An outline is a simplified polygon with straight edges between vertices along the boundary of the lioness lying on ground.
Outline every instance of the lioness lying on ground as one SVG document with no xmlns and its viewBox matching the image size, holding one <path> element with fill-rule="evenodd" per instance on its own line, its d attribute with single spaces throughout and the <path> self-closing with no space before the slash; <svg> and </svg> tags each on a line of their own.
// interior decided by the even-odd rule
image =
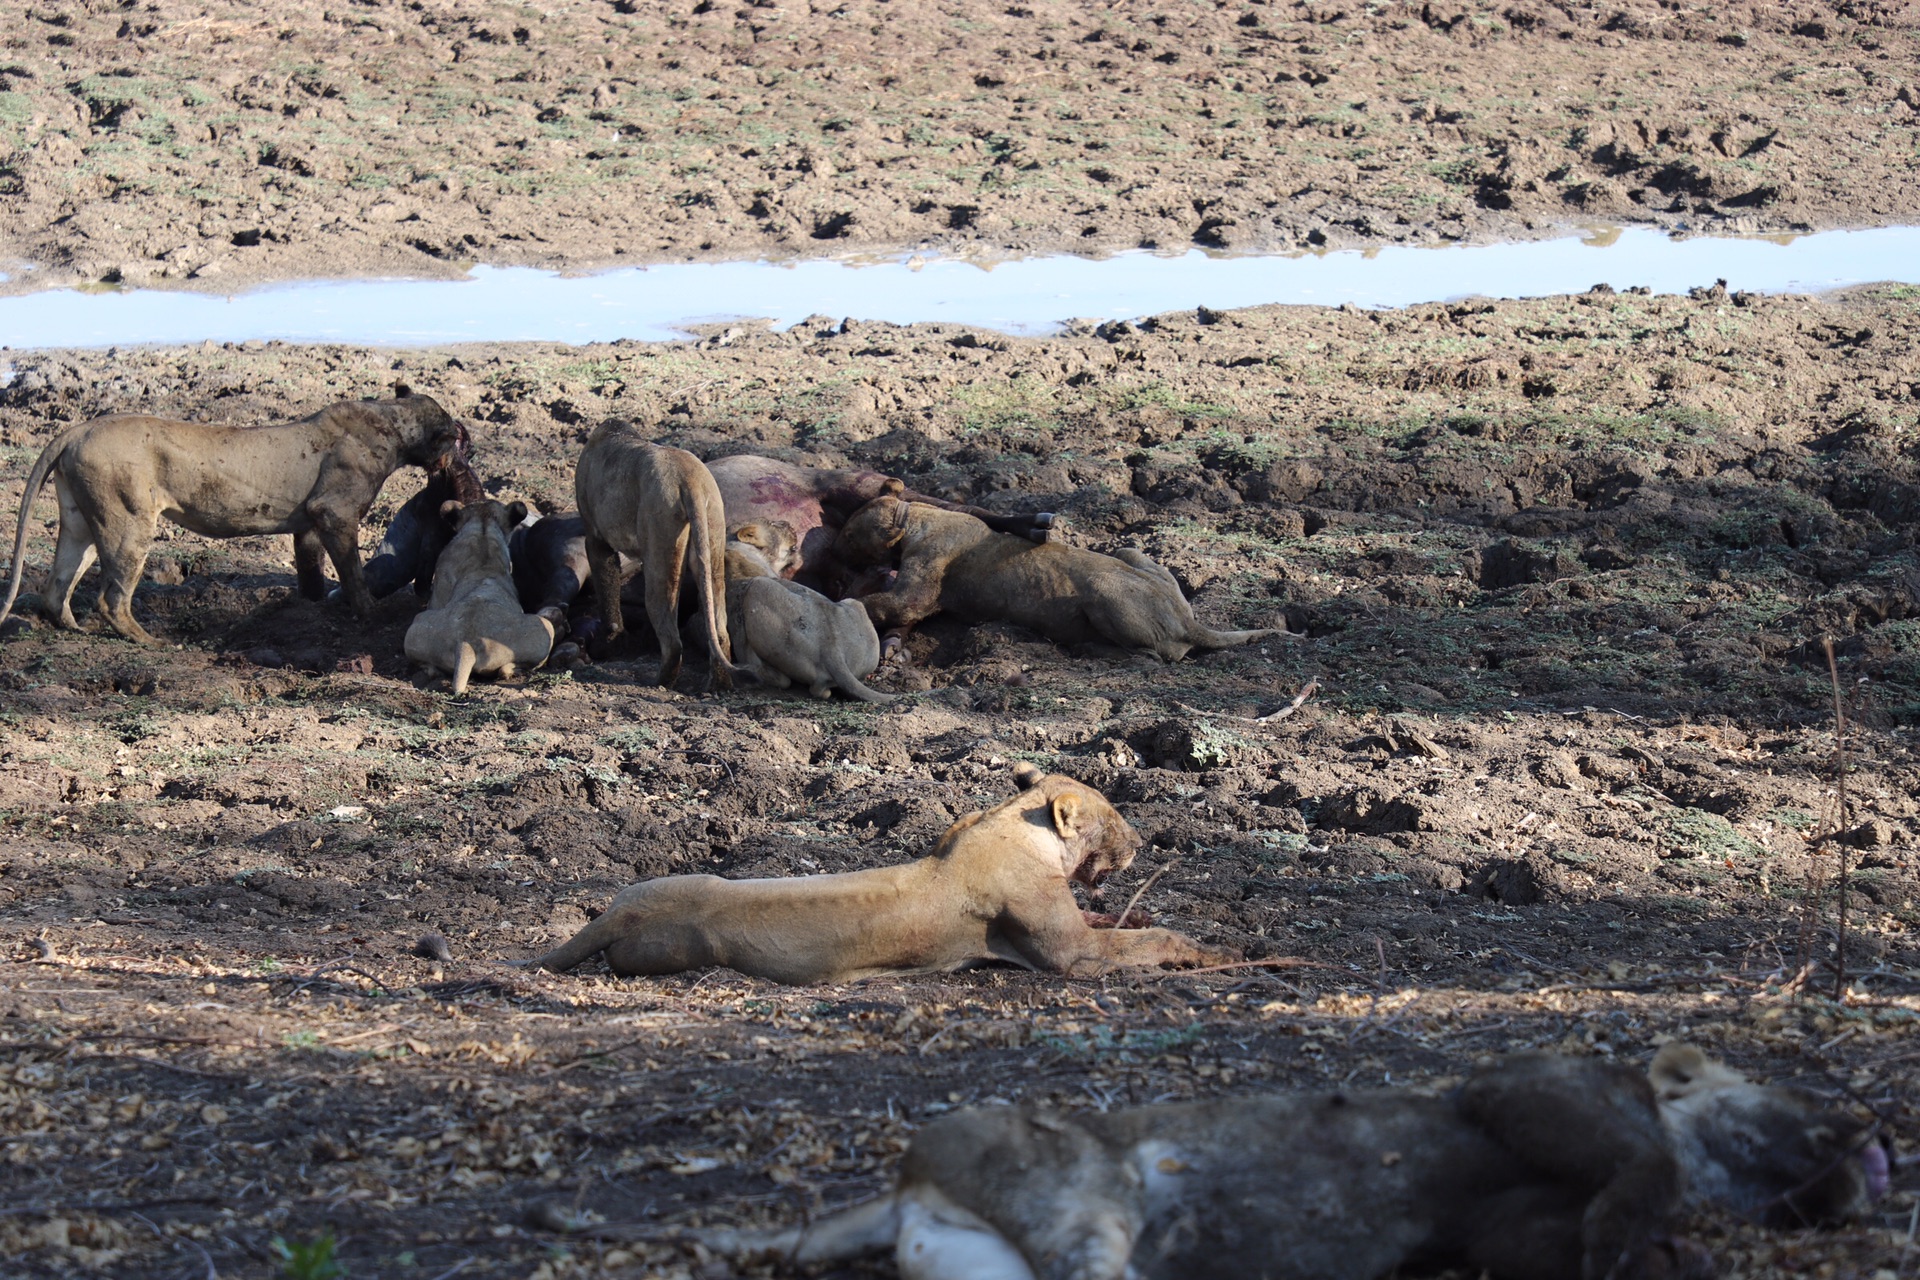
<svg viewBox="0 0 1920 1280">
<path fill-rule="evenodd" d="M 1046 541 L 1056 519 L 1051 513 L 1004 516 L 908 490 L 900 479 L 869 470 L 806 467 L 758 455 L 738 454 L 715 460 L 708 465 L 721 493 L 730 528 L 753 521 L 781 521 L 793 528 L 799 541 L 799 555 L 791 572 L 783 573 L 838 600 L 857 593 L 861 578 L 840 561 L 834 548 L 837 531 L 863 505 L 881 496 L 894 496 L 980 517 L 992 528 L 1038 542 Z"/>
<path fill-rule="evenodd" d="M 348 603 L 362 615 L 372 608 L 359 557 L 359 524 L 389 475 L 403 465 L 429 466 L 458 444 L 459 426 L 436 401 L 397 384 L 393 400 L 339 402 L 295 423 L 240 428 L 122 413 L 68 426 L 47 445 L 28 476 L 17 528 L 10 582 L 0 621 L 9 614 L 21 582 L 26 531 L 34 497 L 51 475 L 62 513 L 56 554 L 40 602 L 41 613 L 67 629 L 79 629 L 70 608 L 73 586 L 98 554 L 103 569 L 98 610 L 113 629 L 131 640 L 152 642 L 129 608 L 161 515 L 205 537 L 292 533 L 299 588 L 310 599 L 325 599 L 322 554 L 332 559 Z"/>
<path fill-rule="evenodd" d="M 1099 793 L 1073 780 L 1022 765 L 1014 772 L 1023 792 L 989 811 L 967 815 L 951 826 L 928 857 L 905 865 L 811 877 L 734 881 L 708 876 L 676 876 L 647 881 L 620 892 L 607 910 L 565 944 L 530 963 L 549 970 L 565 971 L 604 951 L 616 975 L 657 975 L 717 965 L 783 983 L 835 983 L 870 977 L 950 971 L 998 959 L 1038 970 L 1093 977 L 1120 966 L 1195 965 L 1237 960 L 1237 952 L 1201 944 L 1167 928 L 1094 929 L 1075 902 L 1069 882 L 1093 886 L 1131 863 L 1141 839 Z"/>
<path fill-rule="evenodd" d="M 1229 1098 L 1091 1113 L 1018 1106 L 972 1110 L 941 1117 L 916 1134 L 890 1195 L 806 1226 L 770 1232 L 702 1231 L 689 1234 L 716 1253 L 814 1263 L 892 1249 L 905 1280 L 1372 1280 L 1404 1265 L 1488 1272 L 1502 1280 L 1593 1280 L 1698 1275 L 1711 1264 L 1702 1250 L 1667 1234 L 1687 1194 L 1789 1228 L 1848 1219 L 1889 1186 L 1887 1153 L 1859 1120 L 1795 1089 L 1755 1085 L 1688 1045 L 1668 1044 L 1654 1059 L 1649 1076 L 1599 1059 L 1526 1053 L 1481 1070 L 1445 1097 L 1400 1090 Z"/>
<path fill-rule="evenodd" d="M 410 624 L 403 643 L 408 658 L 451 674 L 453 693 L 464 694 L 472 674 L 512 676 L 517 667 L 537 667 L 548 658 L 557 630 L 551 616 L 523 612 L 514 588 L 507 534 L 527 517 L 526 505 L 517 501 L 509 507 L 488 499 L 465 505 L 451 499 L 442 505 L 440 519 L 458 518 L 458 527 L 436 564 L 429 604 Z"/>
<path fill-rule="evenodd" d="M 799 582 L 783 580 L 762 549 L 747 539 L 762 536 L 770 522 L 753 522 L 736 531 L 726 554 L 728 619 L 736 663 L 769 687 L 786 688 L 797 682 L 816 698 L 827 699 L 835 687 L 855 698 L 870 702 L 891 701 L 896 695 L 873 690 L 861 681 L 880 664 L 879 638 L 863 605 L 853 600 L 835 602 Z M 782 522 L 772 522 L 770 527 L 783 531 L 787 548 L 794 544 L 792 530 Z"/>
<path fill-rule="evenodd" d="M 732 688 L 734 668 L 726 626 L 724 566 L 725 520 L 719 491 L 700 459 L 683 450 L 652 444 L 632 424 L 610 419 L 593 432 L 576 466 L 575 489 L 592 583 L 605 631 L 595 639 L 598 648 L 609 646 L 625 631 L 621 600 L 624 558 L 637 559 L 645 576 L 647 611 L 661 650 L 660 685 L 670 687 L 677 682 L 684 652 L 677 617 L 684 565 L 691 574 L 702 610 L 714 688 Z"/>
<path fill-rule="evenodd" d="M 1214 631 L 1199 624 L 1172 574 L 1139 552 L 1128 548 L 1111 556 L 1057 543 L 1035 544 L 1014 536 L 996 533 L 971 516 L 882 496 L 861 509 L 842 528 L 837 543 L 842 559 L 860 566 L 899 561 L 899 574 L 891 588 L 862 597 L 875 624 L 896 644 L 910 627 L 942 610 L 971 622 L 1004 621 L 1027 627 L 1064 646 L 1103 641 L 1129 649 L 1146 649 L 1172 663 L 1192 649 L 1236 646 L 1280 634 L 1277 630 Z"/>
</svg>

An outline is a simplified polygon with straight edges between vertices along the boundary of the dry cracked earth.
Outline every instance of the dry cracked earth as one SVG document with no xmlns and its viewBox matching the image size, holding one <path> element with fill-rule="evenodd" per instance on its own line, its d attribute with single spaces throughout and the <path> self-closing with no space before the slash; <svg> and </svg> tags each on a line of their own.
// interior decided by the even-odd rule
<svg viewBox="0 0 1920 1280">
<path fill-rule="evenodd" d="M 674 1225 L 789 1221 L 878 1191 L 918 1122 L 957 1106 L 1007 1099 L 1092 1107 L 1289 1086 L 1446 1085 L 1485 1054 L 1539 1046 L 1639 1062 L 1672 1037 L 1875 1111 L 1902 1156 L 1916 1150 L 1920 1004 L 1920 290 L 1890 285 L 1817 298 L 1731 294 L 1707 281 L 1689 298 L 1619 294 L 1358 309 L 1199 310 L 1033 338 L 815 317 L 783 333 L 741 323 L 681 343 L 381 349 L 277 344 L 16 353 L 0 402 L 0 512 L 13 512 L 34 457 L 63 425 L 118 409 L 257 423 L 406 380 L 474 423 L 476 465 L 499 496 L 570 507 L 573 460 L 593 424 L 624 416 L 709 459 L 744 449 L 889 470 L 918 488 L 1004 510 L 1057 510 L 1082 546 L 1139 546 L 1171 568 L 1212 625 L 1285 625 L 1287 639 L 1164 665 L 1067 652 L 1013 628 L 932 622 L 881 685 L 909 696 L 881 707 L 745 690 L 664 692 L 644 653 L 449 694 L 400 655 L 413 597 L 391 597 L 367 621 L 293 595 L 288 541 L 164 534 L 135 607 L 160 647 L 10 621 L 0 639 L 0 1266 L 21 1276 L 318 1276 L 329 1258 L 354 1277 L 728 1275 L 725 1265 L 660 1240 Z M 928 246 L 973 252 L 1194 242 L 1210 217 L 1231 248 L 1514 234 L 1580 213 L 1778 229 L 1911 220 L 1913 15 L 1902 5 L 1107 6 L 689 4 L 355 5 L 293 13 L 165 4 L 38 7 L 11 28 L 0 124 L 16 131 L 5 226 L 46 277 L 194 282 L 340 270 L 450 270 L 462 258 L 583 266 L 613 259 Z M 622 885 L 672 871 L 801 876 L 916 857 L 954 818 L 1006 796 L 1022 759 L 1101 787 L 1150 844 L 1109 895 L 1264 963 L 1234 970 L 1071 981 L 1007 970 L 798 990 L 713 972 L 646 981 L 510 967 L 582 925 Z M 1901 1163 L 1893 1194 L 1848 1230 L 1774 1233 L 1710 1212 L 1688 1223 L 1730 1276 L 1908 1277 L 1918 1265 L 1915 1166 Z M 50 557 L 55 509 L 43 496 L 27 524 L 34 577 Z M 365 544 L 419 482 L 402 472 L 376 506 Z M 1691 120 L 1724 103 L 1733 144 Z M 1657 175 L 1692 165 L 1680 209 Z M 818 209 L 849 215 L 822 245 Z"/>
<path fill-rule="evenodd" d="M 686 3 L 561 0 L 535 7 L 489 0 L 352 0 L 312 7 L 211 0 L 90 0 L 27 7 L 0 39 L 0 252 L 31 265 L 10 287 L 93 282 L 220 289 L 263 279 L 385 272 L 457 274 L 475 260 L 574 268 L 639 260 L 813 256 L 927 249 L 989 258 L 1040 251 L 1285 251 L 1379 243 L 1430 244 L 1543 234 L 1560 224 L 1634 221 L 1699 231 L 1773 233 L 1910 221 L 1920 204 L 1920 9 L 1910 0 L 1698 4 L 1682 0 L 1449 0 L 1436 3 L 1118 0 L 1095 8 L 1065 0 L 690 0 Z"/>
</svg>

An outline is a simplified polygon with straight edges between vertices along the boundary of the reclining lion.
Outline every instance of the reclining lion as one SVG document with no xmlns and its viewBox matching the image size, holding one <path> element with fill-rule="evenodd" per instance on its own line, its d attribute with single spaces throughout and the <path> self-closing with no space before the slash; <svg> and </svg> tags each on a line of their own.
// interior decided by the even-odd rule
<svg viewBox="0 0 1920 1280">
<path fill-rule="evenodd" d="M 1014 534 L 1035 542 L 1046 542 L 1057 518 L 1052 513 L 1001 515 L 908 490 L 900 479 L 870 470 L 806 467 L 754 454 L 737 454 L 715 460 L 708 465 L 720 491 L 730 527 L 754 521 L 781 521 L 794 529 L 799 541 L 799 554 L 791 572 L 783 573 L 838 600 L 859 593 L 860 576 L 840 560 L 834 547 L 837 532 L 851 515 L 874 498 L 890 496 L 975 515 L 997 531 Z"/>
<path fill-rule="evenodd" d="M 855 872 L 795 878 L 731 881 L 709 876 L 673 876 L 642 882 L 617 894 L 610 907 L 564 945 L 530 962 L 540 968 L 563 972 L 604 951 L 612 972 L 625 976 L 658 975 L 717 965 L 782 983 L 839 983 L 868 977 L 946 972 L 998 959 L 1049 973 L 1095 976 L 1121 966 L 1196 965 L 1235 960 L 1239 955 L 1162 928 L 1094 929 L 1073 898 L 1071 881 L 1092 887 L 1131 863 L 1141 840 L 1098 791 L 1024 764 L 1014 773 L 1024 790 L 993 809 L 964 816 L 947 831 L 929 856 L 912 863 Z"/>
<path fill-rule="evenodd" d="M 464 504 L 450 499 L 441 506 L 439 519 L 459 518 L 457 528 L 435 565 L 430 603 L 410 624 L 403 643 L 408 658 L 450 674 L 454 694 L 464 694 L 471 676 L 493 674 L 509 677 L 519 668 L 536 668 L 548 658 L 556 635 L 555 620 L 546 614 L 528 614 L 521 609 L 513 581 L 507 533 L 527 517 L 526 504 L 485 500 Z"/>
<path fill-rule="evenodd" d="M 1801 1091 L 1753 1084 L 1690 1046 L 1670 1043 L 1655 1056 L 1649 1076 L 1599 1059 L 1525 1053 L 1477 1071 L 1454 1093 L 1435 1097 L 1405 1089 L 1224 1098 L 1092 1113 L 1009 1106 L 959 1112 L 936 1120 L 916 1134 L 891 1194 L 806 1226 L 763 1232 L 708 1230 L 688 1234 L 716 1253 L 814 1264 L 892 1249 L 905 1280 L 1374 1280 L 1409 1265 L 1425 1271 L 1460 1266 L 1504 1280 L 1560 1280 L 1699 1275 L 1705 1251 L 1667 1234 L 1689 1195 L 1786 1228 L 1845 1221 L 1888 1188 L 1888 1155 L 1865 1124 Z"/>
<path fill-rule="evenodd" d="M 882 564 L 898 558 L 899 574 L 891 588 L 861 597 L 876 625 L 889 635 L 891 650 L 913 625 L 943 610 L 970 622 L 1003 621 L 1026 627 L 1063 646 L 1102 641 L 1125 648 L 1148 650 L 1172 663 L 1194 648 L 1214 649 L 1246 644 L 1283 633 L 1274 629 L 1215 631 L 1199 624 L 1172 574 L 1137 550 L 1125 549 L 1111 556 L 1057 543 L 1034 544 L 1012 535 L 996 533 L 972 517 L 884 496 L 866 505 L 841 528 L 837 545 L 842 557 L 852 564 Z"/>
<path fill-rule="evenodd" d="M 726 557 L 728 619 L 736 662 L 764 684 L 781 689 L 799 683 L 815 698 L 827 699 L 835 687 L 857 699 L 873 702 L 891 701 L 898 695 L 876 691 L 861 681 L 880 665 L 880 641 L 866 610 L 857 600 L 835 601 L 798 582 L 783 580 L 762 547 L 754 544 L 770 529 L 782 532 L 786 551 L 794 546 L 793 530 L 783 522 L 756 521 L 736 529 Z"/>
<path fill-rule="evenodd" d="M 575 490 L 591 579 L 605 631 L 596 642 L 603 650 L 625 632 L 621 595 L 625 562 L 638 561 L 644 574 L 648 617 L 657 634 L 662 657 L 658 684 L 671 688 L 679 677 L 683 652 L 678 613 L 684 566 L 693 578 L 703 617 L 714 688 L 732 688 L 734 667 L 727 633 L 724 571 L 725 517 L 718 489 L 703 463 L 690 452 L 651 443 L 630 423 L 611 419 L 594 430 L 576 466 Z"/>
<path fill-rule="evenodd" d="M 359 557 L 359 525 L 389 475 L 403 465 L 432 466 L 459 443 L 460 426 L 436 401 L 397 384 L 393 400 L 339 402 L 293 423 L 252 427 L 186 422 L 134 414 L 107 415 L 65 428 L 44 449 L 27 478 L 16 533 L 10 582 L 0 621 L 9 614 L 21 583 L 27 526 L 33 501 L 51 475 L 61 512 L 57 552 L 39 603 L 42 613 L 63 628 L 79 629 L 70 607 L 75 583 L 98 554 L 103 569 L 98 611 L 116 632 L 134 641 L 154 640 L 132 616 L 130 605 L 161 517 L 211 538 L 291 532 L 299 590 L 311 600 L 325 599 L 322 555 L 332 558 L 345 598 L 358 614 L 372 608 Z"/>
</svg>

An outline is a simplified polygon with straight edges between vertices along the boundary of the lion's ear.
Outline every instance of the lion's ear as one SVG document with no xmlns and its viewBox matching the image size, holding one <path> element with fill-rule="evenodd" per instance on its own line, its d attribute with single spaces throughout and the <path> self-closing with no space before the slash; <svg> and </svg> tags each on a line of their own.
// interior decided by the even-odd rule
<svg viewBox="0 0 1920 1280">
<path fill-rule="evenodd" d="M 731 539 L 762 550 L 767 550 L 769 545 L 765 531 L 759 522 L 746 522 L 734 529 L 730 535 Z"/>
<path fill-rule="evenodd" d="M 1056 797 L 1051 804 L 1052 816 L 1057 833 L 1065 840 L 1072 840 L 1081 831 L 1080 820 L 1082 806 L 1078 797 L 1070 793 L 1065 793 Z"/>
<path fill-rule="evenodd" d="M 1040 783 L 1045 776 L 1042 770 L 1030 762 L 1022 761 L 1016 763 L 1013 769 L 1013 779 L 1021 790 L 1030 789 Z"/>
<path fill-rule="evenodd" d="M 507 508 L 507 525 L 509 529 L 517 527 L 526 519 L 529 509 L 523 501 L 515 501 Z"/>
<path fill-rule="evenodd" d="M 406 399 L 412 396 L 413 392 L 410 386 L 404 382 L 395 382 L 392 387 L 394 398 L 399 399 Z"/>
<path fill-rule="evenodd" d="M 1662 1099 L 1673 1100 L 1701 1091 L 1743 1082 L 1744 1076 L 1712 1058 L 1696 1045 L 1675 1041 L 1662 1046 L 1649 1067 L 1649 1079 L 1656 1092 Z"/>
<path fill-rule="evenodd" d="M 887 477 L 881 488 L 881 496 L 886 496 L 898 498 L 905 493 L 905 483 L 897 477 Z"/>
<path fill-rule="evenodd" d="M 454 520 L 464 508 L 464 504 L 456 499 L 448 499 L 439 506 L 439 515 L 444 520 Z"/>
</svg>

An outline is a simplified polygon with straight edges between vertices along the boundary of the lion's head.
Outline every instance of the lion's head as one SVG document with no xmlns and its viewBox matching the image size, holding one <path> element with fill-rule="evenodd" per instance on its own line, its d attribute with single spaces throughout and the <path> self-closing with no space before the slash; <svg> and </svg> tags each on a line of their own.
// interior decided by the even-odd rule
<svg viewBox="0 0 1920 1280">
<path fill-rule="evenodd" d="M 1687 1175 L 1690 1195 L 1714 1200 L 1768 1226 L 1789 1227 L 1845 1222 L 1889 1189 L 1889 1160 L 1874 1126 L 1808 1092 L 1791 1087 L 1757 1084 L 1691 1045 L 1671 1042 L 1658 1052 L 1649 1071 L 1663 1120 Z"/>
<path fill-rule="evenodd" d="M 748 521 L 735 526 L 728 531 L 728 541 L 742 543 L 756 550 L 764 561 L 768 572 L 775 577 L 784 577 L 799 564 L 799 543 L 794 527 L 788 521 L 775 519 Z"/>
<path fill-rule="evenodd" d="M 469 440 L 465 426 L 432 397 L 419 394 L 404 383 L 395 383 L 393 399 L 371 402 L 384 411 L 401 439 L 401 461 L 436 472 L 464 460 Z"/>
<path fill-rule="evenodd" d="M 511 573 L 508 533 L 526 519 L 529 510 L 524 502 L 516 501 L 509 505 L 490 499 L 467 503 L 451 498 L 441 504 L 438 514 L 443 522 L 454 528 L 453 540 L 441 555 L 445 569 L 457 581 L 474 574 L 489 575 Z"/>
<path fill-rule="evenodd" d="M 910 504 L 897 497 L 884 496 L 867 503 L 852 515 L 838 533 L 835 548 L 840 558 L 855 566 L 875 565 L 890 562 L 897 558 L 899 545 L 906 535 Z"/>
<path fill-rule="evenodd" d="M 1044 816 L 1067 847 L 1072 868 L 1069 878 L 1097 890 L 1110 874 L 1128 868 L 1144 841 L 1097 790 L 1062 775 L 1045 775 L 1035 766 L 1023 762 L 1015 767 L 1015 778 L 1025 792 L 1038 792 L 1045 800 Z"/>
</svg>

